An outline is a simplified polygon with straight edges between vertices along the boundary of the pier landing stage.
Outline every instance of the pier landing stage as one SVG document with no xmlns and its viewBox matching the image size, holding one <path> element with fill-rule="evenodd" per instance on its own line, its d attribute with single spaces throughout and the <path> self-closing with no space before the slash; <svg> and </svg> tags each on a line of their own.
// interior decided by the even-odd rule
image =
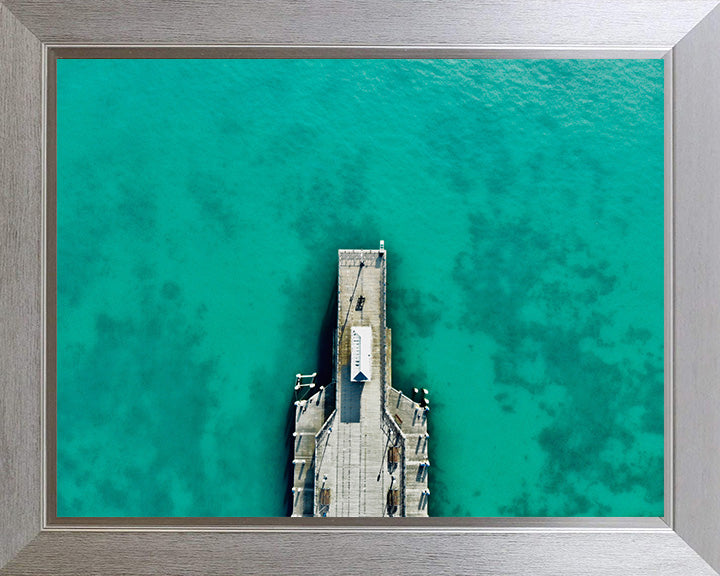
<svg viewBox="0 0 720 576">
<path fill-rule="evenodd" d="M 306 436 L 317 429 L 313 442 L 296 442 L 297 448 L 304 444 L 303 454 L 296 448 L 293 516 L 379 517 L 384 516 L 427 516 L 427 476 L 428 472 L 426 410 L 391 387 L 391 334 L 386 324 L 386 250 L 339 250 L 338 291 L 338 321 L 335 336 L 335 369 L 332 395 L 322 391 L 299 403 L 296 412 L 296 431 Z M 320 413 L 329 413 L 327 404 L 334 396 L 335 410 L 320 424 Z M 309 464 L 308 447 L 315 453 Z"/>
</svg>

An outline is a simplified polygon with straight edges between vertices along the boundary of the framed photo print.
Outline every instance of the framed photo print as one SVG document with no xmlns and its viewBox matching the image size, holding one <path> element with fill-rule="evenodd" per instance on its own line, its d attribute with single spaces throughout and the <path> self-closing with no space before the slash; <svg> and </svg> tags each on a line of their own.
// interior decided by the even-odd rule
<svg viewBox="0 0 720 576">
<path fill-rule="evenodd" d="M 716 214 L 720 13 L 715 2 L 621 2 L 605 6 L 548 3 L 348 5 L 252 5 L 64 2 L 45 4 L 7 0 L 0 4 L 2 135 L 2 391 L 0 573 L 432 573 L 545 574 L 714 574 L 719 567 L 720 485 L 716 375 L 719 271 Z"/>
</svg>

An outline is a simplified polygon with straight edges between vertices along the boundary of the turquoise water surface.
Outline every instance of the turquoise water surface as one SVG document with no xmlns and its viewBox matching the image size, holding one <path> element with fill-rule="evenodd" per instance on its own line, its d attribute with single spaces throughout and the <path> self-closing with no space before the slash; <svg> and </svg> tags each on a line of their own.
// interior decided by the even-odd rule
<svg viewBox="0 0 720 576">
<path fill-rule="evenodd" d="M 59 516 L 279 516 L 287 513 L 287 420 L 296 372 L 328 371 L 324 320 L 334 301 L 338 248 L 375 248 L 383 238 L 388 250 L 388 324 L 393 330 L 393 384 L 408 393 L 415 385 L 430 389 L 431 514 L 438 516 L 657 516 L 663 514 L 663 62 L 658 60 L 60 60 L 57 66 L 58 185 L 57 189 L 58 275 L 57 488 Z"/>
</svg>

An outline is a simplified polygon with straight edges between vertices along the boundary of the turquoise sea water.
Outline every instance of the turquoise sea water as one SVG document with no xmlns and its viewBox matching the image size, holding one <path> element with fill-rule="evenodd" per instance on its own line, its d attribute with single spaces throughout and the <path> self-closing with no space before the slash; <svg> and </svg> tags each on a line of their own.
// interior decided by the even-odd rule
<svg viewBox="0 0 720 576">
<path fill-rule="evenodd" d="M 274 516 L 287 514 L 287 424 L 295 373 L 324 370 L 331 342 L 321 338 L 326 311 L 333 306 L 338 248 L 375 248 L 382 237 L 388 250 L 388 321 L 393 330 L 393 384 L 409 393 L 414 385 L 431 390 L 431 514 L 438 516 L 662 516 L 663 510 L 663 61 L 115 60 L 58 60 L 58 384 L 58 516 Z"/>
</svg>

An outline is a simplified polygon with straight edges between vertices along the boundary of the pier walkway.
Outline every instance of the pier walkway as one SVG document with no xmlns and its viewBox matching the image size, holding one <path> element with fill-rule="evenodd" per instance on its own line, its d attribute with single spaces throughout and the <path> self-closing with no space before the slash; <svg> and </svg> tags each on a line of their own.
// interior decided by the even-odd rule
<svg viewBox="0 0 720 576">
<path fill-rule="evenodd" d="M 391 333 L 386 324 L 386 251 L 378 250 L 339 250 L 338 289 L 338 319 L 335 337 L 335 362 L 334 387 L 317 393 L 296 406 L 296 430 L 294 455 L 293 516 L 381 517 L 386 516 L 427 516 L 427 491 L 428 460 L 427 413 L 418 404 L 391 387 Z M 369 327 L 371 335 L 369 380 L 363 382 L 351 381 L 352 328 Z M 322 419 L 329 412 L 327 403 L 334 397 L 335 406 L 329 418 Z"/>
</svg>

